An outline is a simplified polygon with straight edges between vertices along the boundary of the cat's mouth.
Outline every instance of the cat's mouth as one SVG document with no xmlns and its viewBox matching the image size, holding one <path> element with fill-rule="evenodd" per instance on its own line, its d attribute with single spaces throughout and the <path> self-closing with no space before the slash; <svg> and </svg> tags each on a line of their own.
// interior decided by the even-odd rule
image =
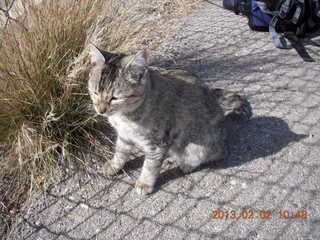
<svg viewBox="0 0 320 240">
<path fill-rule="evenodd" d="M 116 113 L 117 112 L 119 112 L 119 110 L 109 109 L 103 112 L 99 111 L 98 112 L 96 108 L 96 110 L 97 114 L 104 117 L 108 117 Z"/>
</svg>

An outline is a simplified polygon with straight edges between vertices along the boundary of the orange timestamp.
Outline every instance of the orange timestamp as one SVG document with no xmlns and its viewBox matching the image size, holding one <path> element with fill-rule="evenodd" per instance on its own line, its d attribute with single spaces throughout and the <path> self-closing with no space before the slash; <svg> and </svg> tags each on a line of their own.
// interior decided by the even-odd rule
<svg viewBox="0 0 320 240">
<path fill-rule="evenodd" d="M 272 218 L 289 219 L 306 219 L 308 218 L 308 214 L 306 210 L 296 210 L 298 211 L 284 210 L 275 211 L 271 210 L 253 210 L 250 209 L 246 210 L 213 210 L 212 213 L 211 218 L 216 219 L 240 219 L 238 218 L 247 219 L 260 219 L 267 220 Z"/>
</svg>

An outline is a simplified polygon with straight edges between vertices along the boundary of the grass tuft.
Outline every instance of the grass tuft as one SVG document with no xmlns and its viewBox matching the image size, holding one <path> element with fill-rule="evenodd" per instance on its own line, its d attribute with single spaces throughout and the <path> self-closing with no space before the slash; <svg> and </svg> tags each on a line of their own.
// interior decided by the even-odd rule
<svg viewBox="0 0 320 240">
<path fill-rule="evenodd" d="M 49 0 L 36 4 L 34 0 L 24 0 L 13 9 L 15 13 L 14 18 L 10 14 L 10 22 L 0 15 L 0 26 L 2 21 L 0 36 L 0 149 L 5 149 L 4 157 L 0 157 L 0 206 L 5 206 L 7 212 L 15 214 L 26 197 L 26 193 L 31 192 L 32 186 L 44 184 L 57 165 L 61 163 L 72 168 L 87 170 L 94 169 L 91 162 L 85 156 L 93 154 L 106 160 L 110 159 L 112 144 L 108 125 L 104 121 L 98 120 L 92 109 L 87 91 L 87 81 L 89 65 L 87 45 L 92 43 L 106 50 L 128 52 L 152 43 L 155 38 L 150 36 L 151 30 L 165 28 L 166 18 L 178 15 L 195 6 L 196 0 L 160 0 L 128 0 L 124 1 L 116 0 Z"/>
<path fill-rule="evenodd" d="M 13 171 L 17 169 L 27 171 L 35 178 L 49 173 L 61 155 L 66 159 L 73 159 L 67 157 L 93 144 L 97 133 L 94 127 L 96 120 L 89 108 L 89 101 L 86 91 L 86 72 L 78 73 L 75 78 L 70 78 L 70 72 L 75 70 L 75 60 L 83 50 L 88 40 L 87 34 L 94 21 L 101 10 L 105 1 L 96 0 L 68 1 L 57 0 L 35 5 L 32 1 L 26 1 L 22 7 L 23 15 L 17 22 L 13 22 L 1 33 L 0 68 L 0 144 L 8 149 L 5 155 L 5 159 L 2 163 L 6 171 Z M 117 6 L 109 5 L 113 10 L 117 10 Z"/>
<path fill-rule="evenodd" d="M 44 184 L 59 162 L 74 169 L 90 170 L 92 165 L 85 156 L 91 153 L 98 155 L 105 160 L 109 159 L 111 155 L 111 141 L 106 133 L 108 125 L 98 120 L 91 108 L 87 90 L 88 63 L 86 47 L 89 41 L 101 45 L 103 40 L 109 49 L 115 50 L 124 43 L 124 36 L 119 40 L 120 34 L 110 34 L 107 40 L 104 40 L 103 35 L 110 32 L 113 26 L 119 26 L 121 15 L 120 10 L 123 6 L 120 1 L 106 0 L 90 0 L 70 1 L 58 0 L 37 4 L 30 0 L 24 2 L 15 10 L 21 14 L 3 29 L 0 36 L 1 45 L 0 52 L 0 147 L 6 150 L 3 159 L 0 158 L 0 202 L 6 206 L 7 211 L 15 213 L 32 186 Z M 126 34 L 126 29 L 121 33 Z"/>
</svg>

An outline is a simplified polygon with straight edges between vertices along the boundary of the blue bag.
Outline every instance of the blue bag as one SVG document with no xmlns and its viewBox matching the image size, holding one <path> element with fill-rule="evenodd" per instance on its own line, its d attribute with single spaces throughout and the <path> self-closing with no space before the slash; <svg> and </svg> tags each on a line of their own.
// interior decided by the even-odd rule
<svg viewBox="0 0 320 240">
<path fill-rule="evenodd" d="M 267 32 L 269 28 L 269 23 L 272 19 L 272 15 L 268 14 L 261 10 L 256 1 L 257 0 L 223 0 L 223 4 L 224 8 L 225 8 L 234 12 L 234 13 L 242 15 L 247 16 L 248 20 L 248 24 L 251 29 L 255 31 L 265 31 Z"/>
<path fill-rule="evenodd" d="M 262 11 L 255 0 L 252 0 L 251 3 L 250 14 L 249 12 L 248 19 L 249 19 L 248 24 L 251 29 L 255 31 L 262 31 L 266 32 L 269 31 L 269 24 L 273 16 Z"/>
</svg>

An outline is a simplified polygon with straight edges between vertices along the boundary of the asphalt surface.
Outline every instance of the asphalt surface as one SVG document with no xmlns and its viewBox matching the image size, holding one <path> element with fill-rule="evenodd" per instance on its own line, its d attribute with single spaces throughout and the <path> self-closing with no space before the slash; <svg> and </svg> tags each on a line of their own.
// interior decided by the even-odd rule
<svg viewBox="0 0 320 240">
<path fill-rule="evenodd" d="M 199 75 L 204 83 L 211 87 L 223 87 L 247 95 L 252 105 L 254 115 L 250 122 L 238 125 L 231 130 L 228 142 L 228 155 L 224 161 L 211 165 L 185 176 L 173 164 L 165 164 L 155 193 L 145 198 L 139 197 L 132 186 L 140 171 L 141 161 L 132 162 L 126 169 L 127 174 L 120 175 L 113 179 L 92 179 L 87 177 L 68 175 L 58 175 L 46 193 L 39 193 L 31 200 L 27 202 L 22 215 L 18 220 L 8 238 L 12 240 L 94 239 L 168 239 L 291 239 L 320 240 L 320 122 L 320 72 L 319 67 L 320 49 L 308 47 L 316 63 L 304 63 L 294 50 L 285 51 L 274 48 L 268 34 L 250 31 L 244 18 L 222 9 L 217 4 L 221 1 L 214 1 L 213 4 L 205 3 L 203 8 L 197 10 L 187 17 L 175 22 L 174 35 L 156 47 L 154 51 L 162 57 L 158 64 L 184 68 L 193 71 Z"/>
</svg>

